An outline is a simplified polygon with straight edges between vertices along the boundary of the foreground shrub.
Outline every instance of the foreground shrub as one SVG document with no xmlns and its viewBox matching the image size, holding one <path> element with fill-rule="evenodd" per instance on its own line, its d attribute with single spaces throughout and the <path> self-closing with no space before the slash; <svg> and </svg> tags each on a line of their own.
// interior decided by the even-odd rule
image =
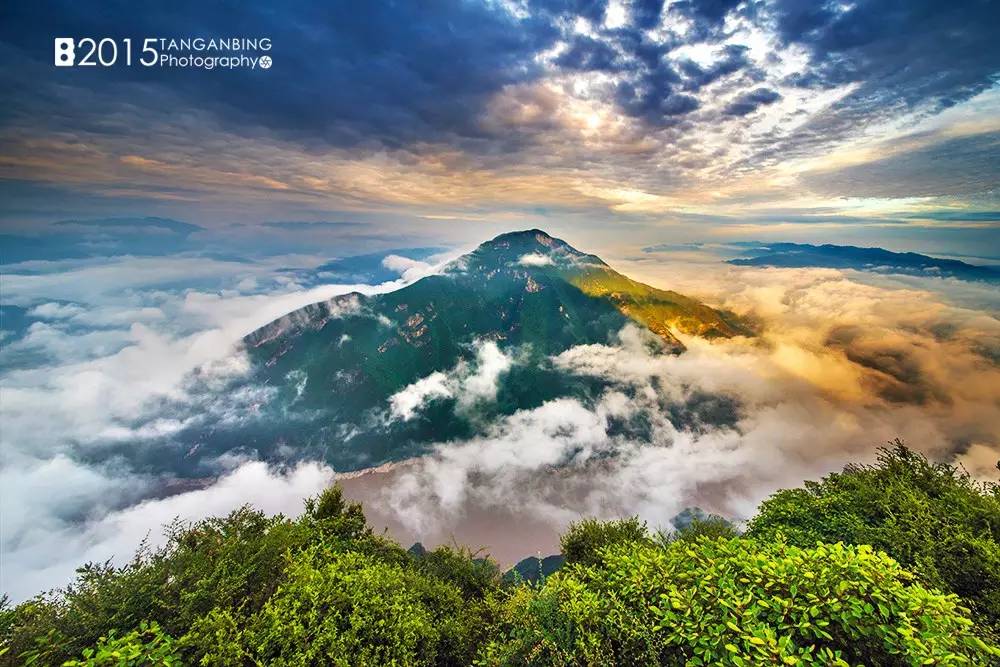
<svg viewBox="0 0 1000 667">
<path fill-rule="evenodd" d="M 245 635 L 245 645 L 257 662 L 274 665 L 326 664 L 343 665 L 434 664 L 442 637 L 448 633 L 460 632 L 455 623 L 463 602 L 459 590 L 452 585 L 428 579 L 395 565 L 380 563 L 369 556 L 348 552 L 326 556 L 318 553 L 297 559 L 290 567 L 289 579 L 250 622 Z"/>
<path fill-rule="evenodd" d="M 183 664 L 173 638 L 163 633 L 158 624 L 142 622 L 137 629 L 120 637 L 115 636 L 114 632 L 100 639 L 94 648 L 85 649 L 81 659 L 70 660 L 63 663 L 64 667 L 179 667 Z"/>
<path fill-rule="evenodd" d="M 567 564 L 591 564 L 599 562 L 601 551 L 608 546 L 649 540 L 647 524 L 636 517 L 610 521 L 602 521 L 587 519 L 571 524 L 560 538 L 561 552 Z"/>
<path fill-rule="evenodd" d="M 242 667 L 249 665 L 496 665 L 763 665 L 1000 665 L 989 623 L 996 613 L 998 487 L 977 485 L 954 467 L 933 465 L 899 445 L 871 467 L 852 467 L 805 489 L 780 493 L 766 503 L 744 539 L 723 519 L 689 511 L 674 533 L 652 536 L 639 519 L 573 524 L 561 540 L 568 565 L 538 584 L 503 583 L 496 564 L 459 547 L 409 551 L 370 530 L 359 505 L 346 502 L 336 486 L 308 501 L 304 513 L 295 520 L 243 508 L 225 517 L 169 526 L 163 549 L 142 548 L 126 565 L 92 564 L 82 567 L 73 585 L 14 606 L 0 597 L 0 665 L 157 665 L 194 664 Z M 841 540 L 876 544 L 845 547 Z M 964 597 L 937 592 L 938 585 Z M 890 554 L 910 564 L 905 570 Z"/>
<path fill-rule="evenodd" d="M 519 589 L 501 607 L 502 623 L 495 639 L 485 647 L 480 660 L 485 664 L 572 665 L 708 665 L 800 664 L 805 665 L 984 665 L 1000 654 L 972 634 L 972 623 L 956 597 L 926 590 L 892 559 L 867 547 L 835 545 L 804 549 L 783 543 L 764 545 L 745 539 L 701 539 L 693 543 L 681 540 L 662 548 L 642 543 L 625 544 L 604 548 L 597 563 L 571 565 L 552 576 L 540 590 Z"/>
<path fill-rule="evenodd" d="M 749 524 L 748 535 L 765 542 L 781 536 L 798 546 L 810 546 L 820 542 L 839 542 L 873 545 L 915 572 L 928 584 L 960 595 L 978 622 L 996 638 L 1000 638 L 1000 484 L 978 484 L 963 470 L 947 464 L 935 464 L 896 441 L 894 448 L 883 450 L 874 466 L 851 465 L 816 482 L 807 482 L 804 488 L 781 491 L 765 501 Z"/>
<path fill-rule="evenodd" d="M 13 608 L 0 599 L 0 665 L 61 665 L 69 659 L 96 666 L 118 656 L 133 656 L 120 664 L 152 664 L 164 645 L 185 664 L 244 665 L 248 660 L 271 664 L 380 664 L 385 661 L 416 665 L 441 660 L 453 664 L 469 664 L 485 634 L 482 598 L 500 583 L 496 565 L 464 551 L 442 548 L 416 558 L 391 541 L 372 534 L 359 505 L 345 502 L 338 487 L 334 487 L 307 501 L 304 514 L 294 520 L 243 508 L 221 518 L 167 526 L 165 546 L 155 550 L 144 547 L 125 565 L 91 564 L 79 569 L 77 580 L 65 589 L 38 596 Z M 301 647 L 295 641 L 309 637 Z"/>
</svg>

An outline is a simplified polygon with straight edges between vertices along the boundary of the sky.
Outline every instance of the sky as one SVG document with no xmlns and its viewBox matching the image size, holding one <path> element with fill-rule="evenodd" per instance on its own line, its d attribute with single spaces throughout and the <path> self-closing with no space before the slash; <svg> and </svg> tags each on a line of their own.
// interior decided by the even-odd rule
<svg viewBox="0 0 1000 667">
<path fill-rule="evenodd" d="M 506 415 L 463 443 L 433 443 L 430 456 L 345 482 L 402 539 L 507 546 L 506 561 L 554 546 L 556 532 L 578 517 L 638 514 L 658 527 L 691 503 L 743 520 L 767 494 L 875 455 L 875 446 L 898 436 L 934 458 L 958 462 L 980 479 L 994 479 L 1000 448 L 1000 297 L 996 284 L 881 270 L 737 266 L 724 263 L 757 242 L 832 243 L 880 247 L 1000 265 L 1000 3 L 988 1 L 599 0 L 262 3 L 233 1 L 152 3 L 43 1 L 0 4 L 0 464 L 0 590 L 19 600 L 66 582 L 84 560 L 125 559 L 144 537 L 156 545 L 161 524 L 227 512 L 245 502 L 290 515 L 338 474 L 322 460 L 275 466 L 247 446 L 213 461 L 213 475 L 192 481 L 112 455 L 124 445 L 182 459 L 171 436 L 202 414 L 225 415 L 261 400 L 254 392 L 206 401 L 192 390 L 192 374 L 211 385 L 249 372 L 241 337 L 300 307 L 354 291 L 370 295 L 400 289 L 502 231 L 538 227 L 602 258 L 628 276 L 732 310 L 761 325 L 759 337 L 712 341 L 686 338 L 684 355 L 651 356 L 641 331 L 626 327 L 605 344 L 573 347 L 546 362 L 568 375 L 602 379 L 607 389 L 589 401 L 565 399 Z M 268 38 L 269 68 L 55 67 L 54 38 L 100 38 Z M 479 343 L 471 359 L 413 382 L 383 407 L 387 415 L 410 420 L 443 396 L 494 400 L 498 384 L 525 358 L 517 351 Z M 732 408 L 735 421 L 689 429 L 663 411 L 710 400 Z M 649 442 L 622 439 L 613 424 L 632 418 L 649 420 Z"/>
<path fill-rule="evenodd" d="M 996 255 L 1000 172 L 1000 48 L 993 32 L 1000 10 L 992 0 L 839 2 L 699 0 L 439 1 L 428 3 L 177 3 L 135 11 L 131 2 L 8 2 L 0 11 L 1 84 L 6 92 L 0 115 L 0 221 L 6 229 L 38 234 L 59 220 L 154 215 L 205 227 L 213 239 L 254 236 L 263 222 L 351 223 L 353 229 L 326 230 L 325 239 L 361 239 L 373 247 L 402 235 L 473 242 L 506 228 L 571 229 L 597 241 L 828 240 L 903 249 Z M 273 67 L 239 70 L 125 67 L 53 67 L 52 38 L 61 36 L 270 38 Z"/>
</svg>

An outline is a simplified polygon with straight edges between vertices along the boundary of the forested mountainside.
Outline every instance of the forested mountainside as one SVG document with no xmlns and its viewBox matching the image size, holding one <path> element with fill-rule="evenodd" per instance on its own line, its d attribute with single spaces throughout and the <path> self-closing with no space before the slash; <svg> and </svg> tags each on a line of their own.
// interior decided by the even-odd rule
<svg viewBox="0 0 1000 667">
<path fill-rule="evenodd" d="M 175 437 L 194 454 L 183 461 L 186 475 L 198 476 L 197 462 L 247 446 L 266 458 L 308 458 L 324 460 L 340 471 L 356 470 L 420 455 L 432 444 L 473 436 L 485 420 L 456 409 L 456 397 L 440 397 L 419 414 L 400 417 L 391 413 L 393 396 L 418 382 L 476 364 L 485 345 L 496 356 L 518 357 L 506 370 L 488 407 L 500 416 L 535 407 L 559 397 L 587 397 L 599 391 L 592 379 L 569 377 L 552 367 L 551 357 L 578 345 L 611 343 L 627 324 L 648 329 L 663 355 L 684 350 L 675 332 L 711 338 L 753 335 L 751 328 L 732 313 L 718 310 L 675 292 L 657 289 L 627 278 L 594 255 L 585 254 L 537 229 L 503 234 L 451 262 L 440 271 L 395 291 L 375 295 L 347 294 L 294 311 L 249 334 L 244 341 L 251 369 L 231 385 L 204 387 L 204 404 L 216 404 L 223 396 L 253 396 L 252 404 L 224 412 L 224 419 L 199 419 Z"/>
</svg>

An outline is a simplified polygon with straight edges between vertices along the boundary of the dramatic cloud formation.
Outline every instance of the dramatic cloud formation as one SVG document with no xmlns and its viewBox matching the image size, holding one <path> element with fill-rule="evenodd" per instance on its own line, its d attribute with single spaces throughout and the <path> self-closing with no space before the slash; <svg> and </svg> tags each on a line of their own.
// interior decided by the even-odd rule
<svg viewBox="0 0 1000 667">
<path fill-rule="evenodd" d="M 898 436 L 936 456 L 959 460 L 976 474 L 989 476 L 999 452 L 1000 326 L 993 315 L 1000 307 L 995 287 L 955 280 L 816 269 L 764 269 L 703 263 L 695 252 L 694 262 L 637 260 L 615 265 L 649 283 L 671 287 L 757 318 L 763 328 L 759 338 L 722 341 L 684 340 L 688 352 L 678 356 L 657 354 L 639 329 L 627 328 L 606 344 L 576 347 L 546 361 L 551 372 L 600 382 L 597 393 L 567 397 L 506 415 L 496 412 L 495 398 L 506 376 L 532 357 L 482 340 L 468 360 L 420 379 L 385 401 L 383 419 L 399 423 L 446 405 L 475 426 L 477 436 L 436 446 L 430 456 L 344 481 L 351 493 L 368 501 L 373 520 L 389 523 L 401 538 L 432 542 L 465 539 L 489 546 L 500 529 L 509 538 L 495 551 L 506 559 L 551 547 L 554 531 L 581 515 L 613 516 L 635 513 L 664 527 L 681 508 L 695 503 L 741 519 L 765 494 L 854 461 L 869 459 L 876 444 Z M 269 388 L 251 386 L 207 400 L 204 392 L 192 394 L 191 371 L 198 368 L 199 387 L 218 387 L 248 371 L 247 359 L 233 345 L 246 333 L 301 306 L 354 290 L 372 294 L 404 284 L 304 286 L 296 277 L 314 279 L 318 258 L 280 257 L 251 261 L 178 256 L 38 261 L 6 267 L 5 282 L 2 400 L 4 589 L 20 597 L 67 580 L 74 566 L 89 558 L 121 557 L 175 514 L 188 519 L 226 511 L 245 501 L 288 513 L 335 474 L 319 462 L 269 470 L 247 446 L 203 462 L 199 479 L 171 474 L 192 455 L 171 439 L 199 419 L 235 419 L 269 400 Z M 367 257 L 368 266 L 413 277 L 434 269 L 397 252 Z M 130 457 L 110 456 L 128 442 Z"/>
<path fill-rule="evenodd" d="M 287 219 L 297 232 L 310 222 L 340 225 L 328 216 L 364 214 L 384 224 L 402 218 L 474 221 L 573 214 L 581 225 L 611 219 L 661 226 L 698 213 L 702 224 L 723 224 L 731 214 L 766 214 L 786 223 L 819 213 L 829 225 L 847 218 L 875 225 L 890 214 L 996 211 L 997 163 L 989 151 L 997 131 L 999 50 L 991 29 L 1000 18 L 995 3 L 891 2 L 823 3 L 660 0 L 471 2 L 444 0 L 427 5 L 308 3 L 281 9 L 246 2 L 236 11 L 187 2 L 140 12 L 115 2 L 95 13 L 85 4 L 55 1 L 5 7 L 0 35 L 9 102 L 0 113 L 0 180 L 11 209 L 2 218 L 24 225 L 101 212 L 176 215 L 215 228 L 219 221 Z M 270 37 L 275 65 L 269 70 L 195 71 L 154 68 L 53 68 L 52 35 Z M 163 227 L 180 244 L 198 229 Z M 934 226 L 914 217 L 910 225 Z"/>
</svg>

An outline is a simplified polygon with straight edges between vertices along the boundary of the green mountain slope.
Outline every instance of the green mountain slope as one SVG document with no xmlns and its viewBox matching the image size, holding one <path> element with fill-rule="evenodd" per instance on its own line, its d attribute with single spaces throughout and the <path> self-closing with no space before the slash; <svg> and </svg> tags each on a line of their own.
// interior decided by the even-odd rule
<svg viewBox="0 0 1000 667">
<path fill-rule="evenodd" d="M 504 414 L 536 406 L 556 396 L 596 394 L 598 381 L 567 377 L 549 365 L 548 358 L 578 344 L 609 343 L 628 322 L 637 322 L 659 335 L 664 353 L 684 350 L 672 330 L 709 337 L 744 335 L 751 333 L 735 318 L 677 293 L 655 289 L 625 277 L 600 260 L 538 230 L 502 234 L 448 265 L 440 274 L 427 277 L 395 292 L 372 296 L 353 293 L 297 310 L 248 335 L 244 340 L 254 368 L 249 381 L 271 393 L 252 424 L 218 426 L 196 441 L 218 452 L 234 446 L 252 447 L 262 454 L 280 445 L 306 455 L 323 457 L 341 469 L 365 467 L 418 454 L 426 444 L 473 435 L 477 425 L 455 413 L 454 401 L 442 400 L 426 406 L 416 418 L 401 423 L 385 417 L 391 396 L 435 372 L 447 372 L 476 358 L 476 346 L 487 340 L 530 361 L 513 365 L 504 376 L 495 401 L 485 409 Z"/>
<path fill-rule="evenodd" d="M 574 345 L 605 342 L 631 319 L 657 333 L 668 347 L 677 351 L 684 349 L 670 329 L 707 337 L 746 335 L 750 333 L 736 318 L 674 292 L 655 289 L 621 275 L 595 256 L 584 254 L 538 230 L 501 235 L 451 264 L 443 274 L 428 277 L 395 292 L 369 297 L 353 294 L 303 308 L 249 335 L 245 341 L 272 378 L 298 370 L 307 372 L 307 396 L 321 401 L 333 386 L 361 389 L 365 395 L 387 395 L 434 371 L 448 369 L 467 353 L 474 340 L 493 340 L 502 346 L 527 345 L 538 354 L 556 354 Z"/>
</svg>

